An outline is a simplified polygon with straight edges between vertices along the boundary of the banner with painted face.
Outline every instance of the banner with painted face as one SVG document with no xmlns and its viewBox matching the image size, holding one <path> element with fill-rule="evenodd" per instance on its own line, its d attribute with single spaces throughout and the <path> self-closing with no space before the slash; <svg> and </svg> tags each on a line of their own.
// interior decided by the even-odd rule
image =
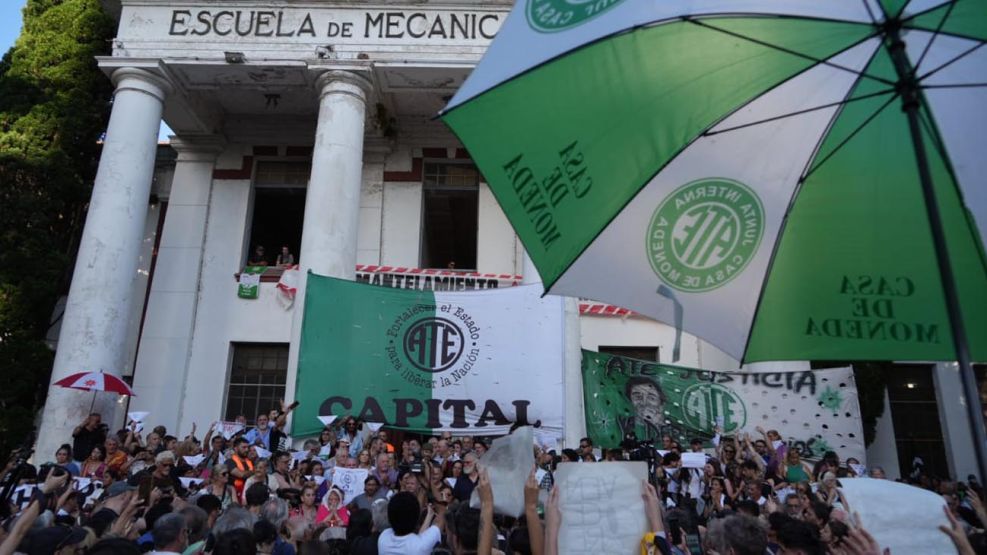
<svg viewBox="0 0 987 555">
<path fill-rule="evenodd" d="M 507 433 L 514 423 L 540 423 L 546 431 L 562 433 L 564 408 L 562 298 L 541 296 L 541 286 L 522 286 L 482 291 L 450 292 L 387 288 L 309 274 L 307 283 L 295 398 L 301 403 L 294 413 L 292 435 L 299 436 L 317 433 L 323 426 L 318 417 L 352 415 L 364 421 L 424 432 L 448 431 L 466 434 L 498 435 Z"/>
<path fill-rule="evenodd" d="M 785 442 L 800 449 L 804 458 L 819 459 L 827 451 L 836 451 L 842 460 L 852 457 L 865 463 L 865 449 L 856 386 L 851 368 L 788 372 L 759 373 L 715 372 L 662 364 L 583 350 L 583 383 L 587 434 L 604 447 L 620 445 L 631 432 L 638 441 L 653 441 L 660 449 L 665 434 L 685 446 L 695 437 L 708 443 L 718 425 L 725 435 L 751 434 L 752 439 L 761 437 L 755 429 L 777 430 Z"/>
</svg>

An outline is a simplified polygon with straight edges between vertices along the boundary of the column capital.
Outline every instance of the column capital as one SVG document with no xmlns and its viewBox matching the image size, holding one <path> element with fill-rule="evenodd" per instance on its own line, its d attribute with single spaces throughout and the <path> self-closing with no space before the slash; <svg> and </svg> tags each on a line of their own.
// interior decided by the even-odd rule
<svg viewBox="0 0 987 555">
<path fill-rule="evenodd" d="M 145 70 L 133 67 L 126 67 L 115 70 L 110 78 L 116 87 L 115 94 L 125 90 L 132 90 L 151 95 L 163 103 L 167 95 L 171 94 L 174 88 L 168 79 Z"/>
<path fill-rule="evenodd" d="M 177 160 L 181 162 L 185 161 L 202 162 L 213 162 L 225 149 L 227 144 L 225 138 L 219 135 L 211 134 L 185 134 L 178 136 L 170 136 L 170 146 L 178 152 Z"/>
<path fill-rule="evenodd" d="M 316 80 L 316 87 L 319 92 L 319 96 L 320 100 L 330 94 L 348 94 L 357 98 L 365 104 L 373 89 L 373 85 L 366 77 L 354 72 L 342 70 L 329 70 L 320 74 Z"/>
</svg>

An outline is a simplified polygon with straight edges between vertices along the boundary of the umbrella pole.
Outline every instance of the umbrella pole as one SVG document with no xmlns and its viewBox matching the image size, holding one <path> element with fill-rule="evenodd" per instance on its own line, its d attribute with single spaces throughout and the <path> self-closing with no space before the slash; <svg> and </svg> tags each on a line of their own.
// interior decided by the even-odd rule
<svg viewBox="0 0 987 555">
<path fill-rule="evenodd" d="M 926 210 L 931 229 L 936 257 L 944 294 L 960 376 L 966 401 L 965 405 L 972 435 L 979 473 L 980 484 L 987 478 L 987 438 L 979 393 L 977 387 L 953 271 L 949 258 L 943 227 L 921 131 L 918 112 L 920 105 L 920 86 L 906 54 L 905 45 L 900 36 L 900 28 L 890 21 L 887 30 L 888 48 L 899 79 L 897 87 L 902 97 L 902 110 L 906 114 L 918 168 Z"/>
</svg>

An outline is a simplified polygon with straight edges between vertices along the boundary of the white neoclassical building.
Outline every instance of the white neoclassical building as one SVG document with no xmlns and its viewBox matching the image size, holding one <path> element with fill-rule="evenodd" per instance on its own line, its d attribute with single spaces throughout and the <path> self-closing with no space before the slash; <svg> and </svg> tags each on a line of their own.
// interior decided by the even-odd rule
<svg viewBox="0 0 987 555">
<path fill-rule="evenodd" d="M 452 288 L 485 288 L 533 279 L 518 239 L 461 145 L 435 116 L 479 60 L 512 6 L 505 0 L 434 0 L 369 2 L 302 0 L 124 0 L 109 3 L 120 21 L 111 56 L 97 60 L 117 88 L 81 246 L 59 333 L 52 382 L 80 370 L 101 369 L 132 382 L 136 398 L 96 397 L 95 408 L 119 428 L 127 411 L 150 411 L 149 421 L 184 433 L 239 414 L 252 415 L 282 397 L 293 398 L 302 303 L 286 309 L 276 293 L 280 270 L 270 269 L 262 276 L 258 299 L 237 296 L 237 276 L 262 244 L 269 265 L 285 246 L 304 271 L 401 287 L 422 287 L 421 269 L 440 269 L 430 275 Z M 669 362 L 678 344 L 679 364 L 717 370 L 737 369 L 737 361 L 688 335 L 678 338 L 673 328 L 597 303 L 571 301 L 569 373 L 578 377 L 578 346 Z M 38 453 L 53 453 L 90 409 L 90 396 L 52 386 L 43 412 Z M 950 472 L 965 475 L 972 466 L 962 455 L 968 448 L 962 416 L 940 416 Z M 896 476 L 899 439 L 889 416 L 884 417 L 869 458 Z M 937 383 L 932 402 L 960 391 L 955 372 L 943 367 L 930 375 Z M 158 129 L 162 119 L 175 132 L 169 144 L 158 144 Z M 581 415 L 580 392 L 568 391 L 568 410 Z M 566 438 L 578 438 L 583 428 L 573 425 Z"/>
</svg>

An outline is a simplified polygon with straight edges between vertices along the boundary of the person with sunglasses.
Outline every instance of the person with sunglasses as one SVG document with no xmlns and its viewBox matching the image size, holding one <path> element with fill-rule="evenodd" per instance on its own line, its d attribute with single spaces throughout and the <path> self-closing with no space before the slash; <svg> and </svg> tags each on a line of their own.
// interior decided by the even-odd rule
<svg viewBox="0 0 987 555">
<path fill-rule="evenodd" d="M 178 482 L 174 477 L 174 470 L 176 462 L 174 454 L 170 451 L 163 451 L 155 457 L 155 463 L 151 471 L 152 478 L 154 487 L 159 488 L 162 492 L 175 491 Z"/>
<path fill-rule="evenodd" d="M 210 483 L 203 491 L 220 499 L 221 505 L 221 510 L 225 511 L 230 505 L 239 505 L 239 500 L 234 488 L 230 482 L 230 473 L 225 464 L 214 464 L 210 474 Z"/>
</svg>

